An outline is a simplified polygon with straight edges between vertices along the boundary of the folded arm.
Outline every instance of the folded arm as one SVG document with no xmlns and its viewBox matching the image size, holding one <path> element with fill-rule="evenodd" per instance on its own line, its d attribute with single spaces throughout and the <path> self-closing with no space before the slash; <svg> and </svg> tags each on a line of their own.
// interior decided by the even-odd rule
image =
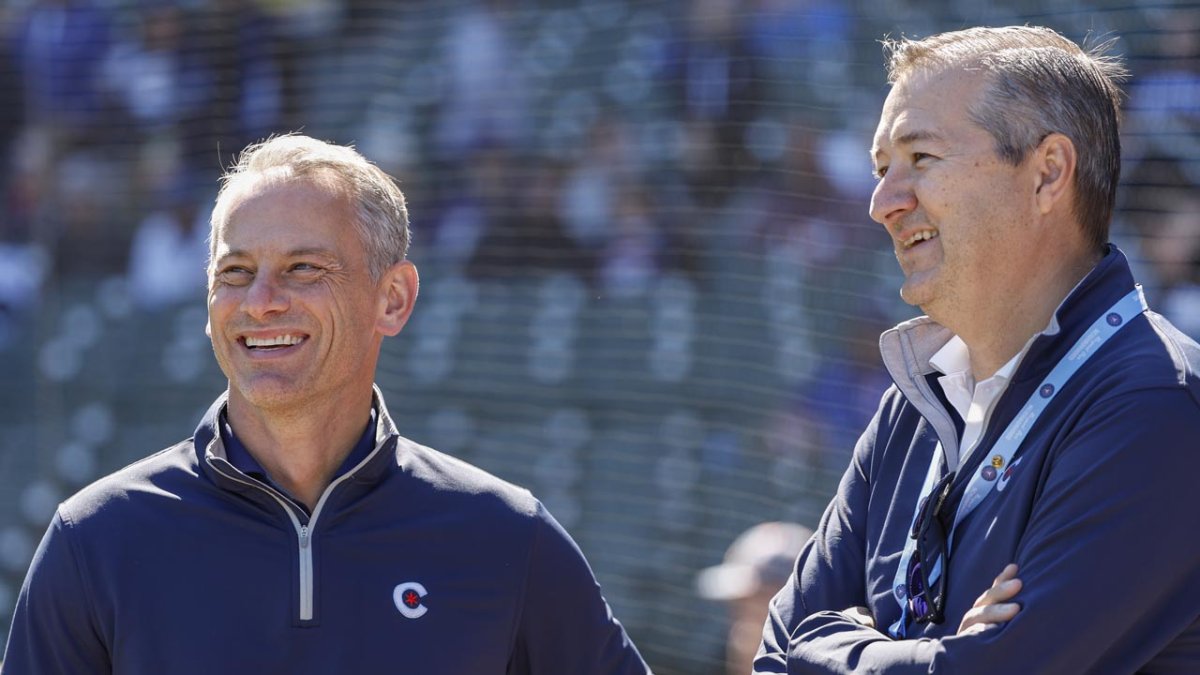
<svg viewBox="0 0 1200 675">
<path fill-rule="evenodd" d="M 756 673 L 852 672 L 857 668 L 886 673 L 927 673 L 933 670 L 986 674 L 1020 672 L 1080 672 L 1100 666 L 1131 673 L 1147 662 L 1195 619 L 1196 606 L 1200 606 L 1200 540 L 1172 523 L 1191 523 L 1200 512 L 1200 492 L 1192 484 L 1200 471 L 1200 453 L 1194 450 L 1194 439 L 1200 438 L 1200 414 L 1195 401 L 1179 390 L 1149 390 L 1100 402 L 1055 451 L 1016 558 L 1024 584 L 1018 614 L 997 630 L 976 629 L 941 639 L 895 640 L 836 611 L 806 613 L 796 605 L 799 585 L 776 598 L 766 629 L 765 645 L 756 664 Z"/>
</svg>

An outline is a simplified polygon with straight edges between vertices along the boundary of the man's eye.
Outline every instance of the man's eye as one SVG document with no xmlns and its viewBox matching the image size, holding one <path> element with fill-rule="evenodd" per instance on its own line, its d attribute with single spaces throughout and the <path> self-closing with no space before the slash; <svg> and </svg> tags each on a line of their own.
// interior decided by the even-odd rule
<svg viewBox="0 0 1200 675">
<path fill-rule="evenodd" d="M 913 153 L 912 157 L 914 163 L 918 163 L 926 159 L 931 159 L 935 157 L 929 153 L 917 152 L 918 153 Z"/>
<path fill-rule="evenodd" d="M 217 275 L 222 282 L 236 285 L 248 283 L 253 275 L 249 270 L 243 267 L 230 267 L 220 271 Z"/>
<path fill-rule="evenodd" d="M 304 262 L 293 264 L 290 270 L 300 272 L 307 273 L 319 271 L 321 268 L 314 264 Z"/>
<path fill-rule="evenodd" d="M 876 179 L 882 179 L 887 173 L 888 168 L 886 165 L 875 168 L 872 173 Z"/>
</svg>

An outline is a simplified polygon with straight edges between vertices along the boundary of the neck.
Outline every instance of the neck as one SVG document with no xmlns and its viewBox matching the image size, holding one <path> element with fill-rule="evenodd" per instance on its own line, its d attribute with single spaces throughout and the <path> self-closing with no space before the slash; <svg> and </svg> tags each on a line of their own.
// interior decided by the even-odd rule
<svg viewBox="0 0 1200 675">
<path fill-rule="evenodd" d="M 1033 336 L 1045 330 L 1056 310 L 1070 292 L 1094 267 L 1099 258 L 1095 256 L 1081 256 L 1056 267 L 1052 265 L 1042 266 L 1049 271 L 1039 277 L 1028 279 L 1020 292 L 1015 292 L 977 305 L 978 309 L 967 319 L 954 326 L 947 324 L 968 346 L 973 377 L 978 382 L 989 378 L 1021 351 Z"/>
<path fill-rule="evenodd" d="M 258 409 L 231 390 L 227 410 L 229 423 L 249 453 L 266 471 L 271 479 L 312 510 L 361 436 L 370 418 L 372 391 L 368 390 L 360 403 L 348 407 L 338 406 L 334 409 L 311 402 L 296 408 L 282 411 Z"/>
</svg>

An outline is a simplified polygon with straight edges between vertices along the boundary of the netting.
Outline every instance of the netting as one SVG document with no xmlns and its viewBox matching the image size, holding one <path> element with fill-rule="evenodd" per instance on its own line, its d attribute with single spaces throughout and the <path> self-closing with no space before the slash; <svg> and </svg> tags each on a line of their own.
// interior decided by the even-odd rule
<svg viewBox="0 0 1200 675">
<path fill-rule="evenodd" d="M 766 519 L 816 522 L 887 382 L 875 347 L 881 330 L 916 313 L 898 299 L 899 274 L 887 237 L 865 212 L 872 185 L 867 149 L 886 89 L 878 40 L 886 34 L 918 36 L 969 25 L 1044 24 L 1078 40 L 1115 34 L 1130 67 L 1122 189 L 1113 238 L 1129 253 L 1153 305 L 1194 336 L 1200 330 L 1200 5 L 1186 2 L 838 2 L 834 0 L 585 1 L 181 0 L 25 2 L 0 7 L 0 198 L 0 619 L 0 638 L 33 549 L 58 500 L 99 475 L 187 436 L 224 383 L 204 335 L 203 271 L 207 215 L 221 167 L 247 142 L 290 129 L 355 146 L 399 179 L 409 199 L 422 292 L 411 324 L 385 346 L 378 381 L 404 434 L 530 488 L 573 533 L 590 560 L 616 613 L 658 673 L 721 672 L 725 608 L 697 596 L 695 578 L 744 528 Z"/>
</svg>

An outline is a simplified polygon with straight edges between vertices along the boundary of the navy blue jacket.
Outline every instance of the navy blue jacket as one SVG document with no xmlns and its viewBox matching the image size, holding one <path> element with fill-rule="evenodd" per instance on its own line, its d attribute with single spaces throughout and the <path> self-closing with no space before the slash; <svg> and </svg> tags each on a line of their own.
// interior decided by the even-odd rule
<svg viewBox="0 0 1200 675">
<path fill-rule="evenodd" d="M 375 451 L 331 484 L 310 517 L 287 497 L 238 471 L 227 460 L 215 427 L 223 399 L 213 405 L 194 437 L 96 482 L 62 504 L 36 554 L 19 597 L 3 667 L 4 675 L 118 673 L 122 675 L 399 673 L 544 674 L 645 674 L 648 669 L 610 610 L 582 554 L 564 530 L 529 493 L 466 464 L 399 437 L 379 395 Z"/>
<path fill-rule="evenodd" d="M 1068 381 L 1033 427 L 1010 465 L 1014 470 L 958 526 L 948 567 L 945 623 L 910 625 L 907 640 L 892 640 L 885 631 L 901 615 L 892 584 L 925 476 L 939 439 L 949 457 L 958 457 L 958 430 L 927 358 L 951 336 L 947 330 L 924 317 L 903 324 L 880 338 L 885 361 L 895 381 L 861 440 L 815 535 L 800 554 L 793 577 L 773 600 L 755 673 L 1133 673 L 1200 673 L 1200 432 L 1200 347 L 1154 312 L 1143 312 L 1120 330 Z M 1125 256 L 1113 247 L 1060 307 L 1056 315 L 1061 332 L 1036 338 L 995 407 L 987 430 L 952 487 L 949 514 L 994 442 L 1050 370 L 1100 314 L 1135 287 Z M 1016 598 L 1022 608 L 1013 621 L 978 634 L 956 635 L 961 618 L 1004 566 L 1015 561 L 1024 586 Z M 869 607 L 879 630 L 848 620 L 840 611 L 855 606 Z"/>
</svg>

